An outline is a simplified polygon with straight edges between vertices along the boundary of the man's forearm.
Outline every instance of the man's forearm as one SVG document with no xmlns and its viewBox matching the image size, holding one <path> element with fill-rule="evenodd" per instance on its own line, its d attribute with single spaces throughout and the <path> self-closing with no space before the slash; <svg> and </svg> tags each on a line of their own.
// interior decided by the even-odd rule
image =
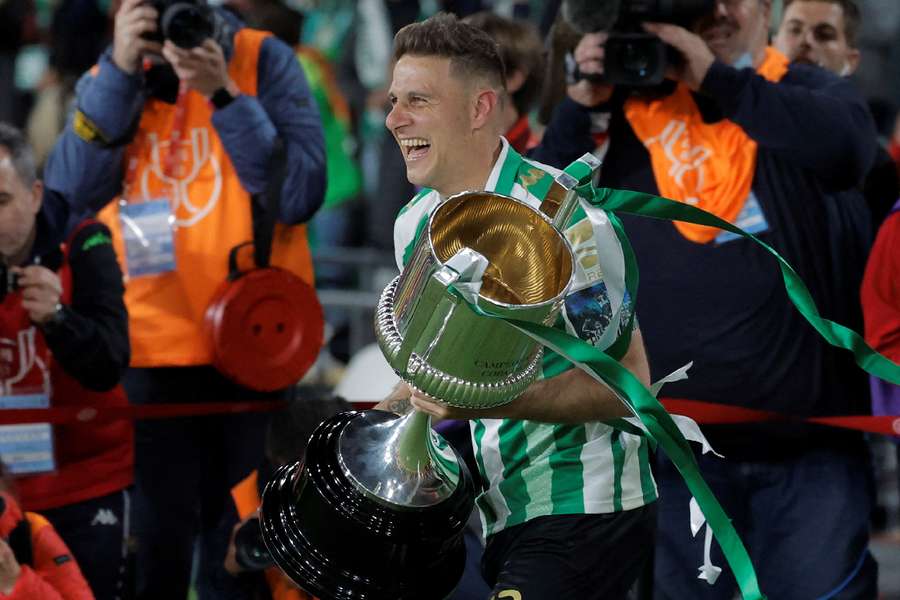
<svg viewBox="0 0 900 600">
<path fill-rule="evenodd" d="M 574 424 L 601 421 L 633 415 L 630 409 L 610 390 L 580 369 L 571 369 L 559 375 L 533 383 L 525 392 L 508 404 L 488 409 L 460 409 L 447 406 L 439 402 L 417 396 L 412 401 L 413 406 L 440 419 L 465 419 L 496 418 L 566 424 Z M 647 388 L 649 385 L 649 369 L 640 331 L 635 329 L 628 351 L 620 364 Z"/>
</svg>

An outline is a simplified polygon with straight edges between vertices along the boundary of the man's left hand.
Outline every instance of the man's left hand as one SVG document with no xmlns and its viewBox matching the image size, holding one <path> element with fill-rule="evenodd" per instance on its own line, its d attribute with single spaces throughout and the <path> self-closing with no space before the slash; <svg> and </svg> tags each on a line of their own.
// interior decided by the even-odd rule
<svg viewBox="0 0 900 600">
<path fill-rule="evenodd" d="M 226 88 L 236 96 L 238 92 L 237 88 L 228 75 L 227 66 L 222 49 L 213 39 L 206 39 L 201 45 L 191 49 L 180 48 L 167 39 L 163 47 L 163 56 L 172 66 L 179 79 L 187 88 L 195 90 L 209 98 L 219 89 Z"/>
<path fill-rule="evenodd" d="M 695 34 L 679 26 L 665 23 L 643 23 L 644 29 L 658 36 L 664 42 L 675 48 L 682 56 L 685 63 L 672 68 L 668 74 L 673 78 L 684 83 L 691 90 L 698 91 L 715 58 L 705 41 Z"/>
<path fill-rule="evenodd" d="M 16 267 L 11 270 L 19 275 L 18 284 L 22 291 L 22 304 L 32 321 L 38 324 L 42 324 L 46 322 L 53 316 L 60 301 L 62 293 L 62 285 L 59 276 L 51 270 L 39 265 L 32 265 L 25 267 Z"/>
</svg>

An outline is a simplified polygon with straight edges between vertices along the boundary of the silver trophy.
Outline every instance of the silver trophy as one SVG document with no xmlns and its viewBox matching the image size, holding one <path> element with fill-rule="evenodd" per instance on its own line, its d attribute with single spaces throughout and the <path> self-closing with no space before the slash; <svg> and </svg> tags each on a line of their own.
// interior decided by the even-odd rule
<svg viewBox="0 0 900 600">
<path fill-rule="evenodd" d="M 337 599 L 429 600 L 449 597 L 462 573 L 465 557 L 462 534 L 473 505 L 473 486 L 466 467 L 454 450 L 431 429 L 430 417 L 416 410 L 402 417 L 376 410 L 341 414 L 324 422 L 311 437 L 304 462 L 282 468 L 265 490 L 260 518 L 265 542 L 276 563 L 302 588 L 324 600 Z M 449 198 L 435 209 L 415 246 L 411 261 L 383 292 L 376 313 L 376 336 L 386 359 L 399 376 L 413 388 L 451 406 L 480 409 L 503 405 L 518 396 L 540 375 L 541 345 L 501 320 L 476 314 L 462 298 L 475 302 L 485 312 L 546 325 L 555 322 L 574 276 L 574 254 L 562 231 L 577 206 L 576 180 L 564 173 L 557 177 L 539 211 L 521 200 L 490 192 L 467 192 Z M 581 159 L 595 168 L 600 163 L 590 154 Z"/>
</svg>

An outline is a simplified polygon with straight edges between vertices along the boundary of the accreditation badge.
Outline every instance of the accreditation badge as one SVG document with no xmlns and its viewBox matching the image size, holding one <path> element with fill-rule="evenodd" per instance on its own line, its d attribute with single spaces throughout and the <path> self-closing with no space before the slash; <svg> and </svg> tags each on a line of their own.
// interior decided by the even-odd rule
<svg viewBox="0 0 900 600">
<path fill-rule="evenodd" d="M 167 273 L 175 270 L 174 239 L 174 219 L 168 199 L 156 199 L 137 203 L 121 203 L 119 213 L 126 256 L 127 274 L 130 278 Z"/>
<path fill-rule="evenodd" d="M 34 424 L 8 425 L 0 426 L 0 458 L 12 475 L 26 475 L 50 472 L 56 470 L 53 439 L 53 426 L 48 423 L 36 423 Z M 45 393 L 0 395 L 0 409 L 28 409 L 39 408 L 44 409 L 49 407 L 49 396 Z"/>
<path fill-rule="evenodd" d="M 745 203 L 741 211 L 734 221 L 734 225 L 749 233 L 758 234 L 769 230 L 769 226 L 755 193 L 751 190 Z M 722 231 L 715 239 L 715 244 L 720 244 L 743 238 L 743 237 L 729 231 Z"/>
</svg>

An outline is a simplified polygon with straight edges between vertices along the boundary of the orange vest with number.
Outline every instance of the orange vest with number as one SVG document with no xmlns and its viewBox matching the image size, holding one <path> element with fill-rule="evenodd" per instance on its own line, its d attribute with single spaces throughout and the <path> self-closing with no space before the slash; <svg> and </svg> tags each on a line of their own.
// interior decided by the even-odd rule
<svg viewBox="0 0 900 600">
<path fill-rule="evenodd" d="M 154 98 L 146 101 L 137 132 L 124 157 L 125 178 L 122 199 L 130 203 L 159 199 L 168 199 L 175 220 L 174 235 L 175 271 L 166 273 L 127 278 L 125 298 L 130 317 L 131 366 L 142 367 L 204 365 L 212 362 L 212 346 L 203 329 L 204 314 L 214 293 L 227 276 L 227 257 L 231 247 L 252 239 L 251 197 L 241 185 L 236 171 L 212 124 L 213 107 L 204 96 L 193 90 L 179 96 L 176 106 Z M 290 270 L 312 286 L 313 272 L 305 225 L 288 226 L 278 223 L 274 231 L 271 264 Z M 269 33 L 243 28 L 234 37 L 234 51 L 228 66 L 229 75 L 243 94 L 255 96 L 257 92 L 257 64 L 262 43 Z M 115 247 L 125 274 L 127 270 L 117 198 L 102 211 L 98 217 L 112 230 Z"/>
</svg>

